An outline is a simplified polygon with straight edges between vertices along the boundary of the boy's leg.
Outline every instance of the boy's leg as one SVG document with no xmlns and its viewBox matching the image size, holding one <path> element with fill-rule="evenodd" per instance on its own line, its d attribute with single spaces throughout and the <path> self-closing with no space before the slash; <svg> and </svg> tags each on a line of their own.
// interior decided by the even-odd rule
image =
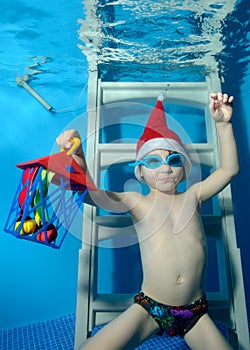
<svg viewBox="0 0 250 350">
<path fill-rule="evenodd" d="M 193 350 L 213 350 L 217 349 L 224 350 L 232 350 L 232 348 L 217 328 L 211 319 L 208 314 L 204 314 L 199 320 L 193 328 L 186 334 L 184 338 L 187 343 L 191 348 Z"/>
<path fill-rule="evenodd" d="M 98 349 L 107 350 L 128 350 L 133 349 L 148 338 L 152 334 L 159 328 L 157 324 L 144 308 L 137 304 L 133 304 L 132 306 L 115 319 L 105 326 L 95 335 L 87 340 L 80 348 L 80 350 L 94 350 Z"/>
</svg>

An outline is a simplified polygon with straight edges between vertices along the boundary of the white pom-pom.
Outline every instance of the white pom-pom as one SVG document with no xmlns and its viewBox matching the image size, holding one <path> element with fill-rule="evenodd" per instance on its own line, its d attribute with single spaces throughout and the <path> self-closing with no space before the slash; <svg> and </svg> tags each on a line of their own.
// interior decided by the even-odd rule
<svg viewBox="0 0 250 350">
<path fill-rule="evenodd" d="M 167 97 L 167 93 L 164 91 L 160 93 L 158 97 L 158 101 L 159 100 L 163 102 Z"/>
</svg>

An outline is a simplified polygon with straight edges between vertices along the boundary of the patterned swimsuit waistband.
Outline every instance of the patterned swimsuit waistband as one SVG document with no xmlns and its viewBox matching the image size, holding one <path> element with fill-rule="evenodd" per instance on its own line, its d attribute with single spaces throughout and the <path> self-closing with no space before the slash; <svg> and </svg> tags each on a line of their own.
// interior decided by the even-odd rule
<svg viewBox="0 0 250 350">
<path fill-rule="evenodd" d="M 159 302 L 151 298 L 141 291 L 137 294 L 142 298 L 140 299 L 145 299 L 150 302 L 155 302 L 156 304 L 156 305 L 164 307 L 171 307 L 171 309 L 181 310 L 185 310 L 190 309 L 196 306 L 207 302 L 206 295 L 205 291 L 202 296 L 197 300 L 189 304 L 179 305 L 180 306 L 174 305 L 167 305 Z"/>
</svg>

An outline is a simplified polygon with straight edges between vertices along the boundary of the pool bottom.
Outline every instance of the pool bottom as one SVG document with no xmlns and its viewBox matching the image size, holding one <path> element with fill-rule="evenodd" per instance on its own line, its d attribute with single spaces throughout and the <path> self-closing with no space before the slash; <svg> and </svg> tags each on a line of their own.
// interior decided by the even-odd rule
<svg viewBox="0 0 250 350">
<path fill-rule="evenodd" d="M 28 326 L 24 326 L 12 329 L 4 330 L 0 331 L 0 350 L 74 350 L 75 315 L 71 314 L 54 320 L 33 324 Z M 182 338 L 176 337 L 171 338 L 165 335 L 161 336 L 153 336 L 136 349 L 141 350 L 158 350 L 165 349 L 186 350 L 190 349 Z M 225 327 L 222 325 L 218 325 L 222 333 L 225 334 Z M 98 332 L 101 327 L 100 325 L 93 330 L 92 335 Z"/>
<path fill-rule="evenodd" d="M 0 350 L 69 350 L 73 350 L 74 348 L 75 315 L 68 315 L 54 320 L 37 323 L 31 325 L 5 330 L 0 331 Z"/>
</svg>

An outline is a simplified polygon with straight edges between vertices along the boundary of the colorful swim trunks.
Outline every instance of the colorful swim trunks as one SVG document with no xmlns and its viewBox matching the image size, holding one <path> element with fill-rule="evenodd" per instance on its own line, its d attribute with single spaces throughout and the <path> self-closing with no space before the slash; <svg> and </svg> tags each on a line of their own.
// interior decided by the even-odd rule
<svg viewBox="0 0 250 350">
<path fill-rule="evenodd" d="M 134 302 L 142 306 L 153 318 L 158 324 L 161 330 L 157 334 L 161 335 L 165 332 L 170 336 L 174 336 L 178 335 L 182 337 L 189 331 L 208 310 L 208 303 L 205 294 L 198 300 L 188 305 L 176 306 L 171 306 L 160 303 L 154 300 L 147 296 L 142 292 L 141 292 L 134 297 Z"/>
</svg>

